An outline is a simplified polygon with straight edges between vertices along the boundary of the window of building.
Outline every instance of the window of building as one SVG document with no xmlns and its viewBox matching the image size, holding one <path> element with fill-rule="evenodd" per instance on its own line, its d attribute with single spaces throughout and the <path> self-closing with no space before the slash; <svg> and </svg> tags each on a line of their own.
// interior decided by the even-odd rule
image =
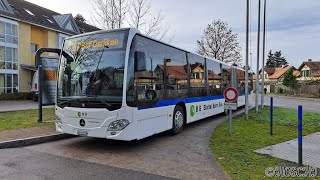
<svg viewBox="0 0 320 180">
<path fill-rule="evenodd" d="M 23 9 L 30 15 L 35 16 L 30 10 L 26 9 Z"/>
<path fill-rule="evenodd" d="M 18 86 L 18 75 L 16 74 L 0 74 L 0 94 L 5 93 L 18 92 L 19 87 Z"/>
<path fill-rule="evenodd" d="M 0 22 L 0 42 L 2 42 L 14 44 L 18 44 L 18 29 L 17 25 L 12 24 L 3 22 Z"/>
<path fill-rule="evenodd" d="M 301 76 L 304 77 L 310 77 L 311 75 L 311 74 L 310 70 L 305 70 L 301 71 Z"/>
<path fill-rule="evenodd" d="M 35 54 L 38 49 L 38 45 L 37 44 L 33 44 L 32 42 L 31 46 L 31 50 L 32 54 Z"/>
<path fill-rule="evenodd" d="M 17 48 L 6 47 L 0 46 L 0 71 L 1 69 L 14 70 L 18 70 L 18 55 Z"/>
<path fill-rule="evenodd" d="M 0 94 L 5 93 L 18 92 L 19 86 L 19 75 L 18 48 L 18 25 L 12 21 L 12 22 L 6 19 L 1 19 L 0 22 Z"/>
<path fill-rule="evenodd" d="M 47 21 L 51 23 L 51 24 L 55 23 L 53 21 L 48 18 L 47 17 Z"/>
<path fill-rule="evenodd" d="M 5 23 L 4 22 L 0 22 L 0 42 L 5 42 Z"/>
<path fill-rule="evenodd" d="M 45 17 L 47 21 L 52 24 L 54 23 L 48 16 L 44 15 L 43 14 L 44 19 Z"/>
</svg>

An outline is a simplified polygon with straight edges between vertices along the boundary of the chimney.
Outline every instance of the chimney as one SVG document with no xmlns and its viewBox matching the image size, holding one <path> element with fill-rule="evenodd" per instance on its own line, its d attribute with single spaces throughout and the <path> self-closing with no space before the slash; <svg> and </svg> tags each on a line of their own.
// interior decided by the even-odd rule
<svg viewBox="0 0 320 180">
<path fill-rule="evenodd" d="M 308 62 L 312 62 L 312 59 L 308 59 Z"/>
</svg>

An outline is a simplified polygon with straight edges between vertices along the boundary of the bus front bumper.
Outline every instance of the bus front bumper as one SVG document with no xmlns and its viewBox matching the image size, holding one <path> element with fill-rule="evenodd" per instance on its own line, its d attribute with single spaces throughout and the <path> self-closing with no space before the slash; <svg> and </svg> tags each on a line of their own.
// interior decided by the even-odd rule
<svg viewBox="0 0 320 180">
<path fill-rule="evenodd" d="M 69 134 L 82 136 L 89 137 L 103 138 L 116 140 L 129 141 L 137 139 L 136 137 L 132 136 L 132 132 L 133 128 L 132 129 L 132 124 L 130 124 L 124 129 L 120 131 L 110 131 L 106 130 L 109 128 L 105 127 L 87 128 L 83 128 L 75 127 L 69 124 L 58 124 L 56 121 L 56 131 L 59 132 Z"/>
</svg>

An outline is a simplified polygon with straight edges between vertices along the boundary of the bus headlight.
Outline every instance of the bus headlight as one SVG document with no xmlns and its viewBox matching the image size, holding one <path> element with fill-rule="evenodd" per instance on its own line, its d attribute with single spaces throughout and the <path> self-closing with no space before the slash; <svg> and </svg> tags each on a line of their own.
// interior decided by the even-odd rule
<svg viewBox="0 0 320 180">
<path fill-rule="evenodd" d="M 118 131 L 122 130 L 127 126 L 129 125 L 129 121 L 125 119 L 120 119 L 122 120 L 118 120 L 111 122 L 109 126 L 108 127 L 108 131 Z"/>
<path fill-rule="evenodd" d="M 56 123 L 58 124 L 62 124 L 62 122 L 61 117 L 60 119 L 57 115 L 56 117 Z"/>
</svg>

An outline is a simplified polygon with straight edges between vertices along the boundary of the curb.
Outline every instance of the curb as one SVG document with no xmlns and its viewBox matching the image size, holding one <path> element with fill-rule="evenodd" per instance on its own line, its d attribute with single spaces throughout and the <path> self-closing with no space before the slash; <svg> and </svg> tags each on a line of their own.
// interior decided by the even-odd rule
<svg viewBox="0 0 320 180">
<path fill-rule="evenodd" d="M 0 149 L 14 148 L 26 146 L 38 144 L 64 139 L 68 138 L 75 137 L 75 136 L 67 134 L 54 134 L 52 135 L 40 136 L 27 138 L 23 139 L 19 139 L 7 141 L 4 141 L 0 142 Z"/>
</svg>

